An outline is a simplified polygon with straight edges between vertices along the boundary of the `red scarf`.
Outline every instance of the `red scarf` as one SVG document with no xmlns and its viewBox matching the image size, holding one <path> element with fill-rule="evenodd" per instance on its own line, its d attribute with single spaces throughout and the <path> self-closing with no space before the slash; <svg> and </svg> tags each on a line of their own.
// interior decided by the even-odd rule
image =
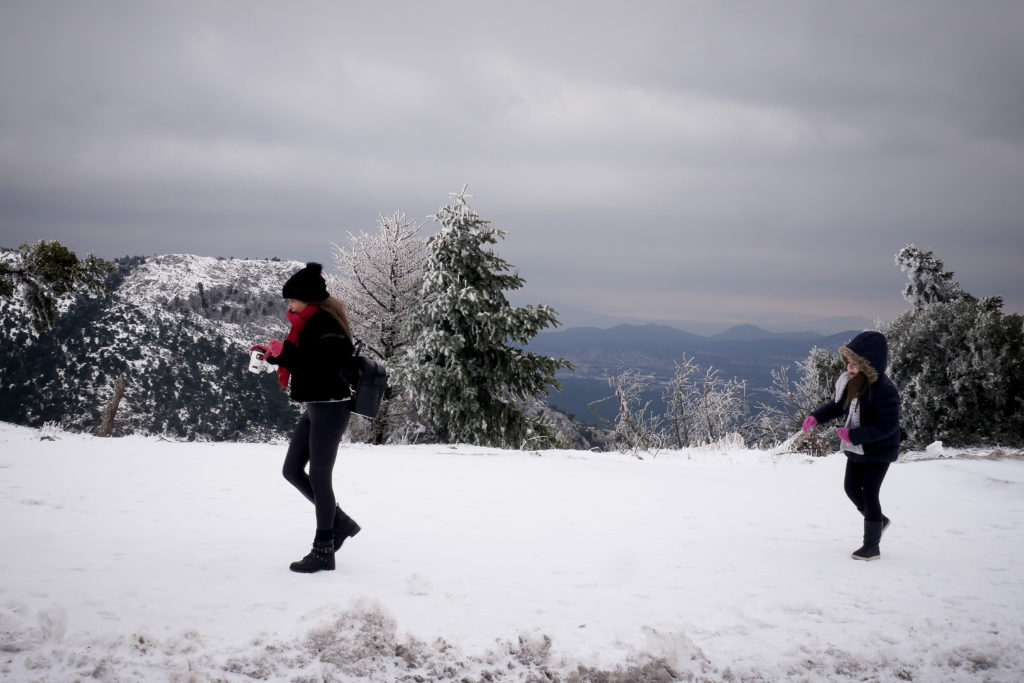
<svg viewBox="0 0 1024 683">
<path fill-rule="evenodd" d="M 291 323 L 291 328 L 286 338 L 286 340 L 298 347 L 298 335 L 304 328 L 309 318 L 320 309 L 316 304 L 308 304 L 301 312 L 297 313 L 288 310 L 286 314 L 287 318 Z M 285 390 L 288 386 L 290 375 L 290 371 L 282 365 L 278 368 L 279 383 Z"/>
</svg>

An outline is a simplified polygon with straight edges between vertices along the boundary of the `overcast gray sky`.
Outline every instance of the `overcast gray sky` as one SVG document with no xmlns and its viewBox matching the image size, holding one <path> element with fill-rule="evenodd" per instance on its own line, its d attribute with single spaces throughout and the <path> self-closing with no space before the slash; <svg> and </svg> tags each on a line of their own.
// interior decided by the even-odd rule
<svg viewBox="0 0 1024 683">
<path fill-rule="evenodd" d="M 623 319 L 671 322 L 700 331 L 744 321 L 778 329 L 829 315 L 889 320 L 906 309 L 894 254 L 910 241 L 935 252 L 971 294 L 1005 296 L 1007 312 L 1024 312 L 1024 10 L 1022 2 L 418 2 L 0 2 L 0 247 L 49 238 L 104 257 L 169 253 L 330 261 L 330 244 L 360 230 L 374 231 L 378 214 L 400 211 L 423 222 L 466 183 L 474 210 L 510 235 L 497 249 L 529 282 L 518 301 L 550 303 L 572 324 Z"/>
</svg>

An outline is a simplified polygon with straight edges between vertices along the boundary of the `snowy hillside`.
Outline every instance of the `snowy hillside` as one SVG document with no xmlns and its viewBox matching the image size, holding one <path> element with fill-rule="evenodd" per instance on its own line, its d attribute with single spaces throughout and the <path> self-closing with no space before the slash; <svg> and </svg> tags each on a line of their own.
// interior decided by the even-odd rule
<svg viewBox="0 0 1024 683">
<path fill-rule="evenodd" d="M 297 576 L 286 566 L 306 553 L 312 534 L 312 508 L 280 477 L 283 444 L 177 443 L 139 437 L 108 440 L 59 432 L 44 441 L 36 431 L 0 423 L 0 681 L 210 681 L 668 681 L 1019 681 L 1024 679 L 1024 543 L 1024 461 L 1019 453 L 968 457 L 937 448 L 893 465 L 881 494 L 892 523 L 877 563 L 854 562 L 848 554 L 859 545 L 860 520 L 842 494 L 842 455 L 820 459 L 727 447 L 662 453 L 653 459 L 566 451 L 518 452 L 462 446 L 342 447 L 334 477 L 339 500 L 364 528 L 339 551 L 337 571 Z"/>
<path fill-rule="evenodd" d="M 128 277 L 118 289 L 118 294 L 122 299 L 156 303 L 166 303 L 179 299 L 187 299 L 203 289 L 233 288 L 240 292 L 266 295 L 269 279 L 271 287 L 276 281 L 278 294 L 284 280 L 305 264 L 293 261 L 280 261 L 225 259 L 183 254 L 170 254 L 150 257 Z"/>
<path fill-rule="evenodd" d="M 184 255 L 167 255 L 121 260 L 118 273 L 109 281 L 113 292 L 107 297 L 63 302 L 66 309 L 54 330 L 38 337 L 28 333 L 23 322 L 19 325 L 17 300 L 0 302 L 0 318 L 5 322 L 0 337 L 0 419 L 32 425 L 54 422 L 83 431 L 94 431 L 119 377 L 126 378 L 127 387 L 115 427 L 123 433 L 167 434 L 179 437 L 221 439 L 266 438 L 289 429 L 295 412 L 270 375 L 256 377 L 245 371 L 249 345 L 287 333 L 280 285 L 303 264 L 286 261 L 222 259 Z"/>
<path fill-rule="evenodd" d="M 150 257 L 129 275 L 117 289 L 116 297 L 122 305 L 146 311 L 149 316 L 182 315 L 208 333 L 214 331 L 236 346 L 249 346 L 254 338 L 263 338 L 269 332 L 279 333 L 281 327 L 285 327 L 281 289 L 284 281 L 305 264 L 293 261 L 223 259 L 179 254 Z"/>
</svg>

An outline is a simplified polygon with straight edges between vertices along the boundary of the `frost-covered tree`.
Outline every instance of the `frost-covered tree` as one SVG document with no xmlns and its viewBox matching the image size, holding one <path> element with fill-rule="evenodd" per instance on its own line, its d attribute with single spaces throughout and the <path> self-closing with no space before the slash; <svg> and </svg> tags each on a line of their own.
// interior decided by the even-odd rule
<svg viewBox="0 0 1024 683">
<path fill-rule="evenodd" d="M 701 400 L 693 379 L 700 370 L 694 358 L 684 355 L 681 362 L 675 362 L 675 371 L 665 393 L 665 400 L 668 410 L 668 440 L 677 448 L 687 447 L 693 445 L 697 429 L 696 423 L 698 419 L 695 403 Z"/>
<path fill-rule="evenodd" d="M 591 411 L 613 435 L 616 448 L 638 454 L 645 451 L 657 451 L 663 448 L 682 448 L 709 444 L 737 434 L 746 442 L 760 443 L 768 440 L 764 408 L 754 411 L 746 382 L 735 378 L 724 380 L 715 367 L 701 368 L 694 359 L 684 354 L 681 362 L 675 362 L 675 373 L 665 386 L 653 376 L 619 366 L 615 374 L 605 376 L 612 395 L 589 404 Z M 612 400 L 617 410 L 614 421 L 605 419 L 594 409 L 594 405 Z M 664 415 L 652 410 L 652 395 L 659 384 L 663 387 Z"/>
<path fill-rule="evenodd" d="M 719 371 L 711 366 L 703 371 L 694 359 L 683 354 L 682 362 L 675 362 L 675 371 L 664 396 L 668 411 L 665 422 L 667 426 L 666 443 L 678 448 L 708 444 L 719 440 L 732 433 L 747 437 L 759 425 L 758 417 L 752 412 L 746 382 L 734 378 L 725 380 L 719 376 Z"/>
<path fill-rule="evenodd" d="M 768 392 L 791 413 L 788 431 L 793 431 L 801 426 L 805 417 L 832 397 L 836 379 L 846 369 L 840 355 L 818 347 L 813 347 L 806 358 L 796 363 L 798 379 L 791 381 L 788 377 L 788 366 L 772 371 L 773 385 Z"/>
<path fill-rule="evenodd" d="M 53 328 L 59 314 L 57 303 L 58 298 L 80 290 L 98 296 L 105 292 L 104 281 L 117 267 L 90 254 L 83 260 L 59 242 L 44 240 L 33 244 L 25 243 L 20 246 L 17 256 L 0 259 L 0 297 L 12 297 L 20 290 L 34 330 L 40 334 Z"/>
<path fill-rule="evenodd" d="M 622 452 L 631 452 L 638 457 L 641 452 L 658 452 L 664 445 L 663 417 L 654 413 L 651 409 L 651 401 L 644 398 L 654 380 L 653 376 L 644 374 L 634 369 L 625 369 L 620 365 L 614 375 L 606 375 L 605 379 L 613 392 L 612 396 L 593 402 L 588 406 L 594 414 L 614 436 L 614 446 Z M 612 422 L 605 419 L 592 408 L 595 404 L 613 399 L 617 407 L 616 420 Z"/>
<path fill-rule="evenodd" d="M 572 367 L 568 361 L 532 353 L 524 348 L 539 331 L 558 324 L 555 311 L 547 305 L 512 307 L 504 292 L 521 288 L 526 281 L 489 247 L 506 236 L 471 209 L 468 203 L 465 188 L 433 217 L 441 229 L 428 240 L 421 304 L 417 316 L 416 340 L 405 363 L 398 368 L 400 379 L 408 388 L 427 429 L 443 442 L 461 442 L 504 447 L 543 447 L 551 443 L 551 428 L 522 411 L 522 400 L 548 394 L 550 386 L 559 387 L 554 375 L 559 369 Z"/>
<path fill-rule="evenodd" d="M 910 281 L 904 295 L 914 307 L 883 330 L 889 338 L 890 358 L 890 376 L 901 392 L 901 421 L 908 434 L 910 446 L 921 447 L 937 439 L 953 445 L 997 444 L 1024 445 L 1024 318 L 1017 314 L 1003 315 L 1001 297 L 979 299 L 963 291 L 930 251 L 924 252 L 909 244 L 896 255 L 897 265 L 910 272 Z"/>
<path fill-rule="evenodd" d="M 1014 446 L 1024 445 L 1024 317 L 1001 314 L 1002 301 L 998 296 L 979 300 L 968 294 L 953 300 L 936 302 L 904 314 L 884 329 L 890 344 L 890 376 L 901 392 L 901 423 L 908 433 L 910 446 L 923 447 L 937 439 L 951 445 L 1000 444 Z"/>
<path fill-rule="evenodd" d="M 924 251 L 912 244 L 908 244 L 895 255 L 895 261 L 902 271 L 907 273 L 908 281 L 903 293 L 904 297 L 917 311 L 931 303 L 950 301 L 963 295 L 963 291 L 953 277 L 953 272 L 944 270 L 944 263 L 935 257 L 932 251 Z"/>
<path fill-rule="evenodd" d="M 330 290 L 345 303 L 354 335 L 365 343 L 367 351 L 392 368 L 405 356 L 413 341 L 413 319 L 420 302 L 426 253 L 426 240 L 420 237 L 421 224 L 407 220 L 404 214 L 396 212 L 388 216 L 379 216 L 377 233 L 349 234 L 348 248 L 333 243 L 333 257 L 340 276 L 331 278 Z M 392 371 L 378 418 L 371 421 L 360 417 L 353 421 L 352 433 L 373 443 L 383 443 L 401 431 L 410 420 L 413 408 L 401 389 L 399 375 Z"/>
<path fill-rule="evenodd" d="M 773 382 L 768 392 L 775 400 L 775 405 L 765 408 L 762 415 L 763 428 L 777 440 L 800 432 L 803 421 L 811 412 L 825 403 L 832 397 L 836 380 L 846 367 L 840 355 L 818 347 L 813 347 L 806 358 L 796 363 L 797 379 L 789 379 L 789 367 L 785 366 L 771 372 Z M 820 456 L 840 446 L 834 430 L 819 430 L 806 436 L 799 437 L 794 447 Z"/>
</svg>

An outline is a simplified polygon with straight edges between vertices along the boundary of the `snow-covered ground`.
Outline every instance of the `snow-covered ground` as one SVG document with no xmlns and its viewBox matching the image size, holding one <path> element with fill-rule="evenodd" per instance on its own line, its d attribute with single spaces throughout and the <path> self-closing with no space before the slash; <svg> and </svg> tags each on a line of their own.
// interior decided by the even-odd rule
<svg viewBox="0 0 1024 683">
<path fill-rule="evenodd" d="M 338 554 L 338 571 L 309 575 L 291 574 L 288 564 L 306 553 L 313 534 L 312 507 L 279 476 L 283 445 L 176 443 L 144 438 L 107 439 L 59 433 L 56 440 L 40 440 L 40 431 L 0 424 L 0 679 L 14 681 L 225 681 L 416 680 L 986 681 L 1024 681 L 1024 458 L 962 457 L 948 450 L 894 464 L 883 488 L 883 505 L 894 523 L 883 540 L 881 561 L 866 563 L 849 559 L 860 540 L 860 520 L 842 492 L 843 455 L 818 459 L 731 448 L 663 452 L 655 458 L 576 452 L 513 452 L 465 446 L 343 447 L 334 476 L 341 505 L 364 527 Z"/>
</svg>

